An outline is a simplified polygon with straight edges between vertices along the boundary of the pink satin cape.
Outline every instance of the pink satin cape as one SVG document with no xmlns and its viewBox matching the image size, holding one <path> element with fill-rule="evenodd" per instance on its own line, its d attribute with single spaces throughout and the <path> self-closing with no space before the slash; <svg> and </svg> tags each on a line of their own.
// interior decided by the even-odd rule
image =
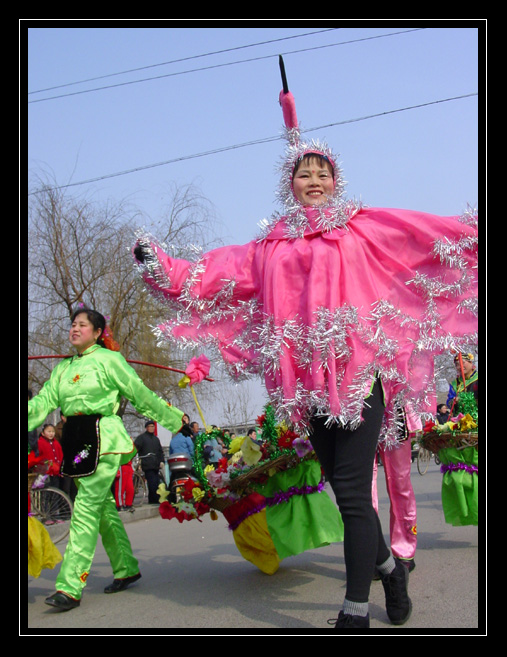
<svg viewBox="0 0 507 657">
<path fill-rule="evenodd" d="M 137 236 L 147 256 L 140 270 L 150 292 L 171 305 L 170 318 L 158 327 L 160 335 L 183 346 L 216 345 L 233 378 L 248 374 L 262 374 L 273 405 L 281 417 L 304 429 L 312 412 L 323 413 L 346 426 L 357 427 L 372 376 L 380 375 L 386 400 L 384 439 L 393 440 L 396 409 L 410 405 L 418 414 L 434 414 L 434 355 L 476 342 L 477 320 L 475 305 L 477 294 L 477 229 L 470 217 L 443 217 L 407 210 L 362 207 L 344 226 L 327 231 L 319 228 L 318 213 L 307 207 L 308 226 L 300 238 L 288 238 L 287 218 L 282 218 L 265 238 L 240 246 L 228 246 L 207 252 L 195 263 L 170 257 L 150 235 Z"/>
</svg>

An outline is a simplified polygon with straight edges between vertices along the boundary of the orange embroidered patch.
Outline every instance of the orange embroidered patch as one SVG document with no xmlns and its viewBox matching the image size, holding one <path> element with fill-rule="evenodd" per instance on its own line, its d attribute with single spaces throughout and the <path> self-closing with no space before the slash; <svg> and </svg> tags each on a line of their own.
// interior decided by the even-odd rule
<svg viewBox="0 0 507 657">
<path fill-rule="evenodd" d="M 78 374 L 73 378 L 73 382 L 75 383 L 80 379 L 80 375 Z"/>
<path fill-rule="evenodd" d="M 85 583 L 89 574 L 88 572 L 85 572 L 81 574 L 80 578 L 81 582 Z"/>
<path fill-rule="evenodd" d="M 412 529 L 410 531 L 415 535 L 417 535 L 417 525 L 414 526 L 410 528 Z"/>
</svg>

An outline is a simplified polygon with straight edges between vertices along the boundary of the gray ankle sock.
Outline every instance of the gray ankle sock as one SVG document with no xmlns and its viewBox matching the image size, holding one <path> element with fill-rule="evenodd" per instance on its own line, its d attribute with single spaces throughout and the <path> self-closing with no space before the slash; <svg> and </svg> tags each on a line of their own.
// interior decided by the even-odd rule
<svg viewBox="0 0 507 657">
<path fill-rule="evenodd" d="M 388 575 L 392 573 L 395 568 L 396 564 L 395 560 L 394 560 L 393 556 L 391 556 L 382 564 L 377 566 L 378 571 L 380 572 L 382 576 Z"/>
<path fill-rule="evenodd" d="M 356 602 L 350 601 L 345 598 L 343 606 L 343 610 L 344 614 L 347 614 L 361 616 L 366 616 L 368 613 L 368 602 L 360 603 L 362 602 Z"/>
</svg>

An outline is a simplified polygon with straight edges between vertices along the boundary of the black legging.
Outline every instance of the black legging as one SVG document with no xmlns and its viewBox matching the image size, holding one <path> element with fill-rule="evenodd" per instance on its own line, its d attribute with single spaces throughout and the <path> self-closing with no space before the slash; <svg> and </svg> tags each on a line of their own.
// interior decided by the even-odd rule
<svg viewBox="0 0 507 657">
<path fill-rule="evenodd" d="M 363 412 L 363 422 L 355 431 L 339 428 L 335 424 L 328 428 L 325 425 L 326 417 L 313 417 L 312 422 L 312 433 L 310 439 L 327 478 L 335 494 L 344 524 L 344 552 L 347 578 L 346 599 L 355 602 L 367 602 L 372 578 L 375 566 L 384 563 L 390 556 L 390 552 L 384 540 L 379 519 L 372 504 L 372 480 L 374 460 L 384 409 L 381 387 L 377 381 L 372 393 L 366 400 Z"/>
</svg>

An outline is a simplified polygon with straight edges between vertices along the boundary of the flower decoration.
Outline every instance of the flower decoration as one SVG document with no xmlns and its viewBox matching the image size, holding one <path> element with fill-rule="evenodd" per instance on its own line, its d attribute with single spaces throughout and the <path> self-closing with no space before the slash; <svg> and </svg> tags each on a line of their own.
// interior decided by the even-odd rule
<svg viewBox="0 0 507 657">
<path fill-rule="evenodd" d="M 292 447 L 295 449 L 296 453 L 299 458 L 304 458 L 313 451 L 313 447 L 311 443 L 307 438 L 301 437 L 297 437 L 292 443 Z"/>
<path fill-rule="evenodd" d="M 184 388 L 188 385 L 192 386 L 203 381 L 208 376 L 210 369 L 210 360 L 204 355 L 192 358 L 187 366 L 185 370 L 185 374 L 178 383 L 179 387 Z"/>
<path fill-rule="evenodd" d="M 160 502 L 165 502 L 169 496 L 169 492 L 166 487 L 164 483 L 161 483 L 156 491 L 159 497 Z"/>
<path fill-rule="evenodd" d="M 170 519 L 175 518 L 181 523 L 187 520 L 196 519 L 200 520 L 202 515 L 209 513 L 213 520 L 217 517 L 212 505 L 222 509 L 241 502 L 248 493 L 240 486 L 235 486 L 236 479 L 243 474 L 258 483 L 264 482 L 281 470 L 296 467 L 314 453 L 311 443 L 307 438 L 299 437 L 287 424 L 277 424 L 273 409 L 269 404 L 264 413 L 257 418 L 257 424 L 260 428 L 261 439 L 256 441 L 244 436 L 239 436 L 231 441 L 222 430 L 215 428 L 199 434 L 195 439 L 194 470 L 197 480 L 188 479 L 180 490 L 182 501 L 171 504 L 167 499 L 168 494 L 166 490 L 160 491 L 160 513 L 163 518 Z M 227 447 L 227 456 L 222 457 L 215 465 L 205 464 L 204 451 L 205 444 L 212 438 L 216 439 Z M 200 371 L 195 376 L 205 376 L 207 371 L 196 366 L 195 372 Z M 277 504 L 289 498 L 276 496 Z"/>
<path fill-rule="evenodd" d="M 250 438 L 246 437 L 243 442 L 241 446 L 241 450 L 243 455 L 243 461 L 248 465 L 256 465 L 262 457 L 261 447 Z"/>
<path fill-rule="evenodd" d="M 91 445 L 85 445 L 83 450 L 77 453 L 73 460 L 73 466 L 74 468 L 85 459 L 89 456 L 91 449 Z"/>
<path fill-rule="evenodd" d="M 108 350 L 115 351 L 120 351 L 120 345 L 114 340 L 112 332 L 110 327 L 107 324 L 101 336 L 102 341 L 104 345 Z"/>
<path fill-rule="evenodd" d="M 298 436 L 295 432 L 288 430 L 282 430 L 278 438 L 278 443 L 279 447 L 284 448 L 291 448 L 293 444 L 294 440 L 296 440 Z"/>
<path fill-rule="evenodd" d="M 245 437 L 239 436 L 235 438 L 230 442 L 228 450 L 229 454 L 235 454 L 235 453 L 240 451 L 242 443 L 243 443 Z"/>
</svg>

